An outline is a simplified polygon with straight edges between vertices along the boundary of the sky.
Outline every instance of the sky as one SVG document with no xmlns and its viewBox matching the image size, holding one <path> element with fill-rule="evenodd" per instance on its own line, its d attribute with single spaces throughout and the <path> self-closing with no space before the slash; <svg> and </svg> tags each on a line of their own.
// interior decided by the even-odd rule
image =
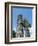
<svg viewBox="0 0 38 46">
<path fill-rule="evenodd" d="M 23 17 L 24 18 L 25 18 L 30 22 L 28 23 L 32 24 L 32 8 L 19 8 L 15 7 L 13 8 L 12 6 L 11 10 L 12 22 L 12 29 L 16 31 L 16 27 L 17 23 L 16 24 L 17 20 L 17 16 L 21 14 Z"/>
</svg>

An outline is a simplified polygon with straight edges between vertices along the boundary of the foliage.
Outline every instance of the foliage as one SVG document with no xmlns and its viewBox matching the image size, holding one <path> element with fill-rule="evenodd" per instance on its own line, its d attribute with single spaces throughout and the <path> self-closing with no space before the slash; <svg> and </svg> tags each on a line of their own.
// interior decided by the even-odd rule
<svg viewBox="0 0 38 46">
<path fill-rule="evenodd" d="M 24 19 L 23 24 L 23 26 L 27 28 L 32 26 L 31 25 L 28 21 L 29 20 Z"/>
<path fill-rule="evenodd" d="M 31 27 L 31 25 L 28 20 L 24 18 L 25 19 L 21 18 L 24 17 L 22 15 L 18 15 L 17 22 L 17 28 L 19 32 L 21 30 L 23 33 L 23 27 L 26 28 L 27 36 L 29 37 L 30 36 L 29 29 L 27 28 Z M 16 33 L 13 29 L 12 34 L 13 39 L 15 36 L 16 38 Z"/>
<path fill-rule="evenodd" d="M 15 36 L 16 38 L 16 33 L 13 29 L 12 34 L 13 39 Z"/>
</svg>

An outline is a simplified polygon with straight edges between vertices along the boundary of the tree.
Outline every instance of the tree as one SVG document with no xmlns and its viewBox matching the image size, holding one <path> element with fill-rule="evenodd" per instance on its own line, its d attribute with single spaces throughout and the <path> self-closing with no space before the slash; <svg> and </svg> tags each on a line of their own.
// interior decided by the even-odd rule
<svg viewBox="0 0 38 46">
<path fill-rule="evenodd" d="M 10 33 L 12 33 L 12 38 L 15 38 L 16 36 L 16 32 L 14 30 Z"/>
<path fill-rule="evenodd" d="M 28 28 L 32 26 L 31 25 L 28 21 L 29 20 L 24 19 L 23 24 L 24 28 L 26 28 L 26 37 L 30 37 L 30 33 Z"/>
<path fill-rule="evenodd" d="M 25 33 L 23 32 L 23 27 L 26 29 L 26 35 L 28 37 L 30 36 L 29 29 L 28 28 L 31 27 L 31 24 L 28 21 L 27 19 L 25 19 L 23 20 L 22 16 L 23 17 L 22 15 L 18 15 L 18 18 L 17 18 L 17 32 L 18 32 L 18 34 L 17 35 L 18 35 L 18 38 L 20 34 L 19 33 L 20 33 L 20 30 L 22 32 L 22 36 L 23 36 L 23 33 Z M 19 34 L 19 35 L 18 35 Z"/>
<path fill-rule="evenodd" d="M 23 26 L 27 28 L 32 26 L 31 25 L 28 21 L 29 20 L 24 19 L 23 24 Z"/>
<path fill-rule="evenodd" d="M 23 20 L 22 16 L 23 17 L 22 15 L 18 15 L 17 20 L 17 33 L 16 33 L 18 37 L 21 36 L 23 36 L 23 25 L 22 24 Z"/>
</svg>

